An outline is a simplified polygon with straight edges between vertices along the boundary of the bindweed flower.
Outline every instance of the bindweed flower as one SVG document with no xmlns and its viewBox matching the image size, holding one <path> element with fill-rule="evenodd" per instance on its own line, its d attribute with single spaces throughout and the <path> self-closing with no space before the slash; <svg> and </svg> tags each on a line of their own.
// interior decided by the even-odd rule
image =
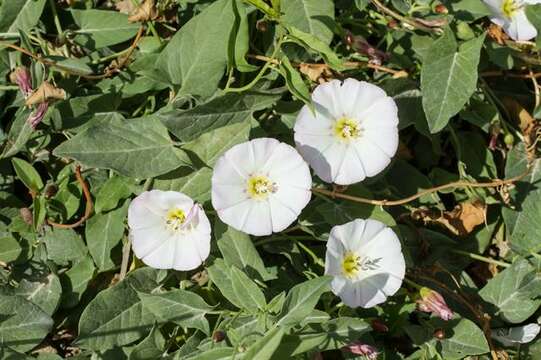
<svg viewBox="0 0 541 360">
<path fill-rule="evenodd" d="M 339 296 L 344 304 L 352 308 L 359 307 L 369 308 L 386 301 L 387 297 L 392 295 L 400 288 L 405 272 L 405 261 L 401 249 L 401 244 L 393 230 L 378 221 L 369 219 L 367 220 L 357 219 L 343 225 L 334 226 L 331 230 L 327 246 L 325 266 L 325 274 L 333 276 L 331 287 L 333 293 Z"/>
<path fill-rule="evenodd" d="M 537 323 L 533 323 L 527 325 L 515 327 L 507 328 L 493 329 L 491 333 L 493 338 L 501 343 L 505 346 L 513 346 L 519 344 L 524 344 L 530 342 L 536 338 L 540 331 L 540 327 Z"/>
<path fill-rule="evenodd" d="M 446 303 L 442 295 L 436 291 L 425 287 L 423 287 L 419 292 L 421 298 L 416 301 L 418 310 L 424 312 L 431 313 L 446 321 L 452 319 L 453 313 Z"/>
<path fill-rule="evenodd" d="M 130 236 L 134 253 L 139 258 L 148 266 L 159 269 L 191 270 L 196 268 L 209 256 L 211 230 L 209 220 L 200 205 L 194 203 L 192 199 L 180 192 L 154 190 L 144 192 L 138 196 L 131 202 L 128 212 L 128 224 L 130 228 Z"/>
<path fill-rule="evenodd" d="M 286 144 L 270 138 L 260 138 L 233 146 L 216 163 L 212 178 L 212 203 L 222 221 L 236 229 L 254 235 L 266 235 L 284 230 L 295 220 L 311 198 L 311 176 L 308 166 L 294 148 Z"/>
<path fill-rule="evenodd" d="M 502 27 L 505 33 L 514 40 L 519 41 L 525 41 L 534 38 L 537 34 L 536 28 L 531 24 L 526 15 L 525 10 L 525 5 L 541 3 L 541 0 L 484 0 L 487 6 L 488 6 L 494 15 L 489 19 L 497 25 Z"/>
<path fill-rule="evenodd" d="M 312 94 L 315 111 L 306 106 L 301 109 L 294 127 L 296 145 L 300 153 L 324 182 L 346 185 L 362 181 L 366 177 L 375 176 L 388 165 L 398 146 L 398 116 L 396 103 L 380 87 L 350 78 L 342 82 L 335 80 L 319 85 Z"/>
<path fill-rule="evenodd" d="M 352 354 L 364 356 L 366 359 L 373 360 L 377 359 L 378 355 L 377 349 L 371 345 L 365 344 L 359 341 L 348 344 L 341 349 L 344 351 L 346 351 Z"/>
<path fill-rule="evenodd" d="M 12 72 L 10 77 L 12 82 L 17 84 L 22 94 L 25 99 L 29 97 L 32 93 L 33 89 L 32 88 L 32 83 L 31 76 L 27 68 L 23 67 L 18 67 Z"/>
<path fill-rule="evenodd" d="M 29 117 L 27 121 L 34 130 L 37 126 L 43 119 L 50 105 L 46 102 L 37 105 L 36 109 L 34 111 Z"/>
</svg>

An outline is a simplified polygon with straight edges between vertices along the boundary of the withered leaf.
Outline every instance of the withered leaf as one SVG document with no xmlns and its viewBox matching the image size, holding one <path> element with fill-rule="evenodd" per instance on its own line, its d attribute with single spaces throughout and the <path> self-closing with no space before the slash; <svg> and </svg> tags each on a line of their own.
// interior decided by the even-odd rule
<svg viewBox="0 0 541 360">
<path fill-rule="evenodd" d="M 470 233 L 479 225 L 483 224 L 486 219 L 486 205 L 480 201 L 476 201 L 472 202 L 465 202 L 458 205 L 451 211 L 446 211 L 426 209 L 417 209 L 410 214 L 414 220 L 421 220 L 426 223 L 438 224 L 446 228 L 455 235 L 464 236 Z"/>
<path fill-rule="evenodd" d="M 157 9 L 156 11 L 154 0 L 146 0 L 139 5 L 136 9 L 131 12 L 127 20 L 132 23 L 135 22 L 142 22 L 156 19 L 158 16 Z"/>
<path fill-rule="evenodd" d="M 324 82 L 331 78 L 332 78 L 332 73 L 329 68 L 326 64 L 317 64 L 301 63 L 299 66 L 299 71 L 308 77 L 311 81 L 316 82 Z"/>
<path fill-rule="evenodd" d="M 64 90 L 60 88 L 58 88 L 46 81 L 44 81 L 33 93 L 25 102 L 26 106 L 30 106 L 35 105 L 53 100 L 63 100 L 66 98 L 66 94 Z"/>
</svg>

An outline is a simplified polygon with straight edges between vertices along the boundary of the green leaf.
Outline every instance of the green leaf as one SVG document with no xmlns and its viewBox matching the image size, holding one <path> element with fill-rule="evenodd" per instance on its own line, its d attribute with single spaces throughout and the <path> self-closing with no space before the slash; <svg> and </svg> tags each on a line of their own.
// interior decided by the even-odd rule
<svg viewBox="0 0 541 360">
<path fill-rule="evenodd" d="M 228 347 L 221 348 L 216 348 L 194 354 L 186 356 L 179 357 L 175 357 L 175 360 L 233 360 L 232 356 L 236 353 L 235 349 Z"/>
<path fill-rule="evenodd" d="M 27 242 L 23 239 L 18 240 L 12 236 L 8 235 L 0 236 L 0 261 L 7 263 L 25 261 L 29 257 L 30 247 Z"/>
<path fill-rule="evenodd" d="M 326 43 L 322 41 L 317 37 L 309 33 L 304 32 L 300 30 L 293 26 L 287 28 L 292 38 L 296 39 L 300 44 L 300 45 L 318 52 L 324 59 L 327 64 L 332 68 L 336 70 L 344 70 L 344 66 L 343 61 L 339 59 L 337 55 Z"/>
<path fill-rule="evenodd" d="M 85 229 L 85 236 L 88 248 L 91 255 L 100 272 L 107 271 L 115 268 L 116 265 L 111 258 L 111 250 L 119 244 L 124 234 L 124 219 L 127 213 L 128 203 L 122 207 L 104 214 L 96 214 L 88 220 Z"/>
<path fill-rule="evenodd" d="M 231 93 L 215 98 L 208 102 L 185 111 L 179 110 L 172 110 L 157 114 L 160 119 L 168 129 L 178 138 L 182 141 L 187 142 L 193 140 L 210 131 L 229 125 L 242 122 L 249 122 L 252 118 L 253 112 L 267 107 L 279 99 L 280 95 L 269 93 L 251 93 L 242 93 L 244 94 Z"/>
<path fill-rule="evenodd" d="M 291 64 L 288 58 L 284 56 L 280 64 L 280 74 L 284 77 L 287 86 L 290 92 L 297 98 L 310 106 L 311 106 L 311 99 L 309 91 L 307 86 L 304 82 L 300 74 Z"/>
<path fill-rule="evenodd" d="M 280 327 L 274 327 L 256 342 L 244 353 L 243 358 L 247 360 L 250 359 L 266 360 L 270 359 L 280 344 L 282 339 L 284 335 L 284 328 Z"/>
<path fill-rule="evenodd" d="M 439 132 L 446 126 L 450 118 L 460 111 L 476 89 L 478 74 L 477 68 L 479 63 L 480 53 L 485 37 L 484 35 L 461 44 L 457 52 L 457 42 L 452 32 L 448 28 L 442 36 L 431 45 L 423 59 L 423 65 L 421 71 L 421 87 L 423 95 L 423 106 L 431 133 Z"/>
<path fill-rule="evenodd" d="M 248 72 L 256 70 L 258 68 L 250 64 L 246 61 L 245 56 L 249 49 L 249 23 L 247 15 L 246 7 L 242 1 L 238 0 L 231 1 L 235 17 L 235 22 L 229 41 L 228 55 L 229 59 L 229 68 L 235 68 L 242 72 Z"/>
<path fill-rule="evenodd" d="M 60 265 L 66 265 L 70 262 L 76 262 L 84 258 L 87 253 L 86 247 L 80 236 L 75 231 L 68 229 L 51 228 L 45 232 L 43 239 L 47 249 L 48 258 L 56 263 Z"/>
<path fill-rule="evenodd" d="M 128 15 L 115 11 L 100 10 L 92 9 L 81 10 L 71 9 L 71 14 L 75 22 L 78 26 L 79 30 L 74 31 L 77 35 L 74 40 L 79 44 L 87 48 L 96 49 L 120 43 L 128 40 L 134 37 L 137 32 L 140 25 L 136 23 L 128 23 Z"/>
<path fill-rule="evenodd" d="M 111 119 L 111 121 L 94 126 L 78 134 L 74 137 L 58 146 L 53 152 L 55 156 L 72 158 L 89 167 L 93 167 L 113 169 L 124 175 L 139 178 L 148 178 L 163 174 L 185 164 L 189 161 L 183 151 L 175 147 L 165 128 L 157 119 L 146 118 L 126 120 Z"/>
<path fill-rule="evenodd" d="M 46 205 L 46 201 L 43 194 L 36 196 L 33 200 L 33 226 L 35 230 L 40 229 L 44 222 L 46 217 L 47 210 Z"/>
<path fill-rule="evenodd" d="M 541 249 L 541 223 L 538 216 L 541 212 L 541 189 L 539 185 L 541 178 L 541 160 L 537 159 L 533 163 L 529 173 L 526 177 L 515 183 L 515 186 L 510 191 L 515 209 L 504 207 L 502 212 L 510 242 L 512 248 L 515 252 L 526 255 L 539 252 Z M 505 172 L 506 178 L 517 176 L 524 173 L 528 162 L 523 145 L 521 144 L 512 149 L 508 154 Z"/>
<path fill-rule="evenodd" d="M 143 306 L 156 316 L 161 322 L 171 322 L 186 327 L 200 329 L 208 335 L 210 331 L 208 322 L 204 315 L 212 309 L 199 295 L 182 289 L 177 289 L 161 294 L 151 294 L 139 293 Z"/>
<path fill-rule="evenodd" d="M 52 328 L 53 324 L 53 319 L 38 306 L 27 300 L 21 296 L 10 296 L 0 295 L 0 347 L 9 347 L 14 350 L 24 352 L 28 351 L 40 343 L 43 338 L 47 335 Z"/>
<path fill-rule="evenodd" d="M 213 265 L 207 268 L 207 271 L 212 282 L 217 286 L 221 293 L 227 300 L 240 309 L 244 306 L 242 306 L 242 300 L 238 298 L 236 293 L 233 288 L 230 269 L 232 268 L 227 265 L 222 258 L 218 258 L 214 261 Z"/>
<path fill-rule="evenodd" d="M 47 0 L 9 0 L 1 2 L 0 11 L 0 32 L 10 33 L 15 35 L 20 31 L 29 31 L 36 26 L 40 18 Z"/>
<path fill-rule="evenodd" d="M 38 306 L 46 313 L 50 316 L 54 314 L 59 304 L 62 291 L 62 288 L 58 276 L 53 273 L 44 273 L 44 269 L 39 269 L 30 274 L 22 275 L 24 276 L 19 282 L 18 286 L 14 288 L 12 294 L 22 296 L 27 300 Z"/>
<path fill-rule="evenodd" d="M 8 134 L 7 145 L 4 149 L 0 158 L 6 158 L 12 156 L 16 154 L 20 151 L 24 149 L 28 141 L 35 135 L 34 130 L 31 126 L 27 120 L 31 113 L 31 110 L 25 107 L 20 107 L 15 116 L 15 119 L 10 129 Z"/>
<path fill-rule="evenodd" d="M 181 86 L 180 95 L 195 95 L 206 97 L 210 95 L 217 89 L 218 83 L 222 77 L 228 61 L 228 44 L 235 20 L 235 13 L 233 9 L 233 0 L 218 0 L 207 7 L 199 14 L 189 20 L 173 37 L 161 54 L 155 66 L 164 73 L 172 84 Z"/>
<path fill-rule="evenodd" d="M 324 276 L 312 279 L 296 285 L 290 290 L 286 298 L 279 317 L 278 325 L 286 326 L 287 325 L 293 325 L 304 319 L 312 311 L 319 300 L 320 296 L 325 292 L 329 291 L 329 285 L 332 278 L 328 276 Z"/>
<path fill-rule="evenodd" d="M 240 301 L 242 309 L 246 309 L 251 312 L 256 312 L 259 310 L 264 310 L 266 303 L 265 297 L 263 293 L 256 283 L 251 280 L 245 273 L 233 266 L 230 269 L 230 273 L 233 290 L 237 299 Z"/>
<path fill-rule="evenodd" d="M 310 324 L 306 326 L 300 331 L 296 331 L 284 336 L 280 345 L 272 358 L 276 360 L 283 359 L 288 359 L 300 354 L 311 351 L 324 351 L 338 349 L 351 342 L 351 339 L 358 339 L 373 330 L 365 320 L 357 318 L 342 317 L 324 322 L 320 324 Z"/>
<path fill-rule="evenodd" d="M 217 240 L 217 244 L 223 256 L 225 263 L 229 266 L 236 266 L 247 274 L 250 278 L 258 278 L 262 280 L 269 280 L 273 278 L 267 271 L 264 264 L 249 235 L 227 226 L 220 222 L 216 222 L 214 228 L 214 233 Z"/>
<path fill-rule="evenodd" d="M 98 293 L 87 306 L 81 315 L 79 322 L 79 336 L 78 343 L 81 347 L 98 351 L 103 351 L 118 346 L 129 344 L 148 334 L 154 324 L 155 318 L 149 311 L 144 308 L 138 296 L 137 291 L 150 291 L 158 286 L 157 279 L 159 272 L 153 269 L 142 268 L 132 273 L 125 279 L 114 286 Z"/>
<path fill-rule="evenodd" d="M 462 359 L 468 356 L 484 354 L 490 351 L 487 341 L 481 329 L 470 320 L 463 318 L 449 330 L 452 335 L 440 341 L 441 347 L 441 353 L 444 359 L 454 360 L 455 359 Z"/>
<path fill-rule="evenodd" d="M 90 282 L 94 277 L 95 267 L 92 258 L 89 256 L 85 256 L 82 260 L 78 261 L 68 270 L 60 275 L 60 279 L 63 289 L 61 306 L 65 308 L 70 308 L 76 306 L 79 302 L 83 293 L 85 292 Z"/>
<path fill-rule="evenodd" d="M 281 12 L 283 13 L 281 20 L 288 24 L 314 36 L 324 43 L 329 44 L 333 36 L 332 26 L 334 26 L 334 2 L 330 0 L 281 0 Z"/>
<path fill-rule="evenodd" d="M 96 213 L 102 213 L 116 208 L 120 201 L 129 197 L 132 193 L 132 188 L 130 179 L 119 176 L 113 176 L 106 181 L 99 189 L 96 195 L 95 208 Z"/>
<path fill-rule="evenodd" d="M 34 169 L 32 165 L 24 160 L 17 158 L 13 158 L 11 161 L 14 169 L 18 177 L 25 185 L 29 189 L 35 192 L 39 192 L 44 186 L 41 178 L 38 172 Z"/>
<path fill-rule="evenodd" d="M 532 315 L 538 308 L 541 304 L 541 299 L 538 297 L 541 292 L 541 276 L 538 269 L 530 264 L 527 260 L 521 259 L 514 262 L 511 266 L 488 281 L 488 283 L 481 290 L 479 294 L 484 300 L 494 306 L 492 310 L 496 315 L 500 316 L 506 321 L 512 323 L 521 323 Z"/>
<path fill-rule="evenodd" d="M 250 122 L 243 122 L 222 127 L 205 133 L 197 139 L 188 143 L 183 146 L 183 149 L 195 153 L 204 163 L 210 167 L 212 167 L 218 158 L 228 149 L 235 145 L 249 140 L 249 134 L 251 127 Z"/>
<path fill-rule="evenodd" d="M 155 179 L 153 183 L 153 189 L 178 191 L 183 193 L 189 196 L 196 201 L 202 204 L 208 202 L 211 198 L 211 187 L 212 169 L 204 167 L 195 171 L 187 167 L 183 167 L 163 175 Z"/>
<path fill-rule="evenodd" d="M 541 4 L 535 4 L 531 5 L 527 5 L 525 11 L 526 15 L 528 19 L 531 23 L 537 30 L 538 34 L 541 32 Z M 537 48 L 541 48 L 541 37 L 537 35 L 536 40 L 536 44 Z"/>
<path fill-rule="evenodd" d="M 134 347 L 129 356 L 128 360 L 141 360 L 156 359 L 161 358 L 165 350 L 165 339 L 156 324 L 152 329 L 149 335 L 138 344 Z"/>
<path fill-rule="evenodd" d="M 492 153 L 485 144 L 485 140 L 479 133 L 471 132 L 459 132 L 458 137 L 460 142 L 461 156 L 461 160 L 466 166 L 466 171 L 470 176 L 479 177 L 493 178 L 497 177 L 497 168 Z"/>
</svg>

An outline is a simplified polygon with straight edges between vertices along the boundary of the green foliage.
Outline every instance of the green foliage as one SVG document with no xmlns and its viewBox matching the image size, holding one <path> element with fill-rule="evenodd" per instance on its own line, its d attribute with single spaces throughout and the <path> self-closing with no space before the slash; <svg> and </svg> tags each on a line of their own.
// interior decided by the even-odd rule
<svg viewBox="0 0 541 360">
<path fill-rule="evenodd" d="M 495 329 L 532 324 L 541 318 L 541 184 L 539 87 L 534 80 L 541 72 L 541 36 L 516 42 L 490 21 L 494 14 L 483 0 L 137 0 L 0 0 L 0 359 L 59 359 L 286 360 L 362 358 L 348 352 L 345 346 L 357 342 L 377 347 L 380 359 L 434 360 L 488 359 L 497 352 L 502 358 L 539 359 L 541 354 L 540 340 L 517 346 L 505 346 L 489 338 Z M 380 86 L 396 103 L 399 120 L 398 150 L 382 173 L 346 187 L 327 184 L 313 174 L 312 197 L 295 222 L 282 232 L 255 238 L 223 223 L 212 206 L 212 179 L 216 161 L 233 145 L 265 136 L 295 146 L 293 127 L 301 107 L 317 108 L 311 97 L 316 86 L 329 80 L 349 77 Z M 331 290 L 342 285 L 325 274 L 327 245 L 331 227 L 361 218 L 381 221 L 397 232 L 406 262 L 406 279 L 387 301 L 372 308 L 349 308 Z M 189 271 L 157 270 L 145 265 L 131 250 L 132 239 L 126 217 L 135 197 L 148 190 L 181 191 L 203 207 L 212 227 L 210 254 L 198 268 Z M 448 322 L 418 309 L 419 285 L 438 290 L 454 314 Z M 532 26 L 541 32 L 541 4 L 521 7 Z M 26 68 L 33 94 L 22 92 L 16 68 Z M 65 92 L 65 96 L 39 90 L 44 81 Z M 30 121 L 46 101 L 48 108 L 34 127 Z M 136 4 L 154 5 L 147 13 Z M 80 165 L 82 180 L 73 170 Z M 360 94 L 344 95 L 357 101 Z M 467 183 L 492 182 L 488 186 Z"/>
</svg>

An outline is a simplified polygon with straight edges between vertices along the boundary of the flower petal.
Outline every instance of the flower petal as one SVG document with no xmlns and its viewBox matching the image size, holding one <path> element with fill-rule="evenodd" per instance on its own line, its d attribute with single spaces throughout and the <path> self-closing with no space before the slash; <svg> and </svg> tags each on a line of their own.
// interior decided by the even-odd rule
<svg viewBox="0 0 541 360">
<path fill-rule="evenodd" d="M 360 121 L 361 125 L 364 129 L 373 128 L 378 129 L 384 127 L 397 127 L 399 122 L 398 117 L 398 110 L 395 100 L 389 97 L 378 98 L 370 107 L 362 109 L 360 107 L 355 117 Z"/>
<path fill-rule="evenodd" d="M 377 175 L 387 167 L 391 161 L 391 158 L 384 153 L 383 150 L 376 145 L 371 141 L 365 139 L 361 139 L 361 141 L 356 142 L 354 146 L 357 152 L 357 154 L 362 163 L 363 168 L 367 176 L 371 177 Z"/>
<path fill-rule="evenodd" d="M 315 89 L 312 95 L 312 99 L 315 104 L 317 111 L 321 113 L 326 117 L 338 118 L 343 116 L 344 114 L 339 100 L 341 83 L 340 81 L 335 79 L 325 83 L 318 85 Z"/>
<path fill-rule="evenodd" d="M 339 96 L 344 114 L 352 117 L 365 111 L 370 108 L 373 104 L 381 98 L 387 97 L 384 90 L 377 86 L 364 81 L 359 81 L 353 78 L 349 78 L 344 81 L 339 92 Z"/>
</svg>

